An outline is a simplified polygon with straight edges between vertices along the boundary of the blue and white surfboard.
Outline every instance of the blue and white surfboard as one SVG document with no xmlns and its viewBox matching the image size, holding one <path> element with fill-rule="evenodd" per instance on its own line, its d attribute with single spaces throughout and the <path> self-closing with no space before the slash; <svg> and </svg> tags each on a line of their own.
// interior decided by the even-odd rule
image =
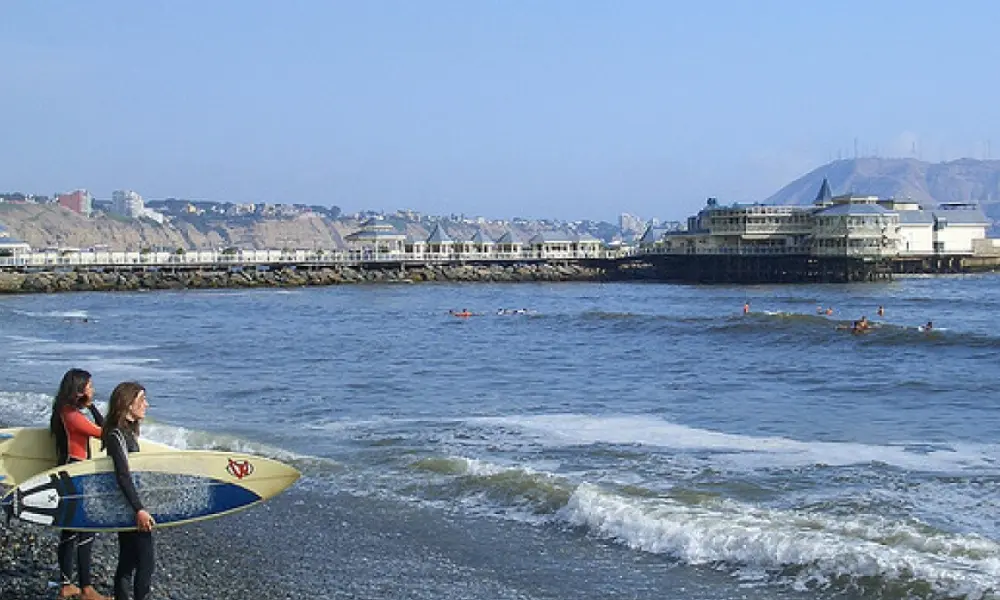
<svg viewBox="0 0 1000 600">
<path fill-rule="evenodd" d="M 174 526 L 219 516 L 252 506 L 284 490 L 298 479 L 300 473 L 291 467 L 270 459 L 242 454 L 202 451 L 178 451 L 144 456 L 140 453 L 129 456 L 132 481 L 145 508 L 153 517 L 158 527 Z M 110 457 L 57 467 L 21 483 L 2 499 L 7 515 L 29 522 L 59 528 L 92 531 L 123 531 L 136 529 L 135 514 L 119 487 Z"/>
</svg>

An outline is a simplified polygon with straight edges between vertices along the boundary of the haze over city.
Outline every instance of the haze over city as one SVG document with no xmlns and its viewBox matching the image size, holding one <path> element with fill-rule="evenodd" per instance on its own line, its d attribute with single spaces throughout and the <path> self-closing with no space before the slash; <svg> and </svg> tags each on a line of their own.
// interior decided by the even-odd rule
<svg viewBox="0 0 1000 600">
<path fill-rule="evenodd" d="M 694 211 L 711 195 L 730 201 L 761 200 L 794 178 L 832 159 L 857 155 L 912 156 L 932 161 L 1000 156 L 1000 109 L 994 72 L 1000 53 L 994 39 L 1000 6 L 982 1 L 950 6 L 927 2 L 754 3 L 468 2 L 275 3 L 262 1 L 110 3 L 10 3 L 0 14 L 4 88 L 0 96 L 0 189 L 44 194 L 84 187 L 101 198 L 128 187 L 151 199 L 173 197 L 219 201 L 335 204 L 347 210 L 408 208 L 431 214 L 463 213 L 497 217 L 614 219 L 619 212 L 680 219 Z"/>
</svg>

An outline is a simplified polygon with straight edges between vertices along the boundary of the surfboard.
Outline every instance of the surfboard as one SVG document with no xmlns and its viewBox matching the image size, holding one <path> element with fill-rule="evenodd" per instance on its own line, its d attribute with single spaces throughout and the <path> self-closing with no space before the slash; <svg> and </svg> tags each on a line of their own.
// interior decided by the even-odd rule
<svg viewBox="0 0 1000 600">
<path fill-rule="evenodd" d="M 296 469 L 275 460 L 246 454 L 214 451 L 173 451 L 145 455 L 141 452 L 128 455 L 132 479 L 144 507 L 153 516 L 157 527 L 175 526 L 217 517 L 250 507 L 274 496 L 293 484 L 301 475 Z M 7 493 L 0 502 L 8 516 L 55 528 L 106 532 L 136 530 L 135 514 L 117 484 L 112 459 L 106 457 L 60 466 L 30 478 Z"/>
<path fill-rule="evenodd" d="M 0 487 L 13 487 L 33 476 L 58 465 L 54 438 L 47 428 L 9 428 L 0 430 Z M 167 445 L 140 439 L 140 450 L 145 453 L 174 452 L 178 450 Z M 92 457 L 99 457 L 104 455 L 99 439 L 93 438 L 90 443 Z"/>
</svg>

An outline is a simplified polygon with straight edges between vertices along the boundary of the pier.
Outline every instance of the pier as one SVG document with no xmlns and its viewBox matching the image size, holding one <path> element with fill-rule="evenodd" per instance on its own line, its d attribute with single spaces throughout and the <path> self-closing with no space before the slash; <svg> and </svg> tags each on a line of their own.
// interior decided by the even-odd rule
<svg viewBox="0 0 1000 600">
<path fill-rule="evenodd" d="M 0 257 L 0 293 L 247 287 L 284 287 L 354 283 L 412 283 L 428 281 L 476 282 L 571 281 L 622 281 L 637 280 L 713 284 L 768 284 L 876 282 L 892 280 L 894 274 L 983 272 L 1000 270 L 1000 256 L 853 256 L 795 253 L 772 249 L 765 253 L 743 249 L 738 252 L 677 253 L 658 248 L 578 251 L 523 250 L 515 252 L 418 253 L 354 251 L 239 250 L 174 252 L 112 252 L 90 251 L 31 252 L 12 257 Z"/>
<path fill-rule="evenodd" d="M 525 250 L 502 252 L 462 252 L 434 253 L 378 252 L 363 250 L 326 251 L 286 250 L 232 250 L 217 251 L 155 252 L 123 252 L 66 250 L 22 253 L 15 256 L 0 257 L 0 271 L 25 273 L 55 271 L 127 272 L 167 271 L 268 270 L 292 269 L 301 270 L 338 269 L 350 268 L 366 270 L 417 269 L 431 266 L 492 265 L 507 266 L 521 264 L 554 264 L 577 263 L 610 265 L 620 256 L 621 252 L 606 250 L 568 251 Z"/>
<path fill-rule="evenodd" d="M 737 254 L 699 254 L 690 255 L 645 253 L 620 260 L 646 263 L 652 272 L 651 279 L 680 282 L 761 284 L 768 283 L 843 283 L 887 281 L 891 279 L 893 274 L 892 261 L 887 258 L 832 256 L 826 257 L 798 254 L 745 255 Z"/>
</svg>

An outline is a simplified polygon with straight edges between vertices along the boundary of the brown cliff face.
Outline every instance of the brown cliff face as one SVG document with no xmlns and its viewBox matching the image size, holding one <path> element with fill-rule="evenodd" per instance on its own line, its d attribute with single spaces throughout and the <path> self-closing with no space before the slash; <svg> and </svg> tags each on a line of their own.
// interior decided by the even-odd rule
<svg viewBox="0 0 1000 600">
<path fill-rule="evenodd" d="M 27 242 L 34 249 L 73 247 L 83 249 L 104 245 L 115 251 L 137 251 L 147 248 L 156 249 L 217 250 L 232 246 L 248 249 L 342 249 L 348 247 L 344 237 L 362 227 L 356 220 L 332 220 L 314 213 L 307 213 L 291 218 L 257 218 L 238 217 L 230 219 L 178 218 L 162 225 L 148 220 L 138 220 L 98 213 L 88 218 L 56 205 L 12 204 L 0 203 L 0 223 L 11 237 Z M 536 224 L 514 226 L 482 225 L 449 221 L 445 227 L 449 235 L 456 240 L 469 239 L 481 228 L 486 236 L 496 239 L 509 229 L 524 241 L 544 228 Z M 427 239 L 434 223 L 395 222 L 396 229 L 414 239 Z"/>
<path fill-rule="evenodd" d="M 139 250 L 145 248 L 217 249 L 232 246 L 248 248 L 334 248 L 343 246 L 343 236 L 357 228 L 313 214 L 306 214 L 290 219 L 250 221 L 237 224 L 226 222 L 196 224 L 184 221 L 175 221 L 161 225 L 151 221 L 128 219 L 97 213 L 87 218 L 56 205 L 0 204 L 0 221 L 10 236 L 26 242 L 34 248 L 59 247 L 88 248 L 105 244 L 113 250 Z"/>
</svg>

